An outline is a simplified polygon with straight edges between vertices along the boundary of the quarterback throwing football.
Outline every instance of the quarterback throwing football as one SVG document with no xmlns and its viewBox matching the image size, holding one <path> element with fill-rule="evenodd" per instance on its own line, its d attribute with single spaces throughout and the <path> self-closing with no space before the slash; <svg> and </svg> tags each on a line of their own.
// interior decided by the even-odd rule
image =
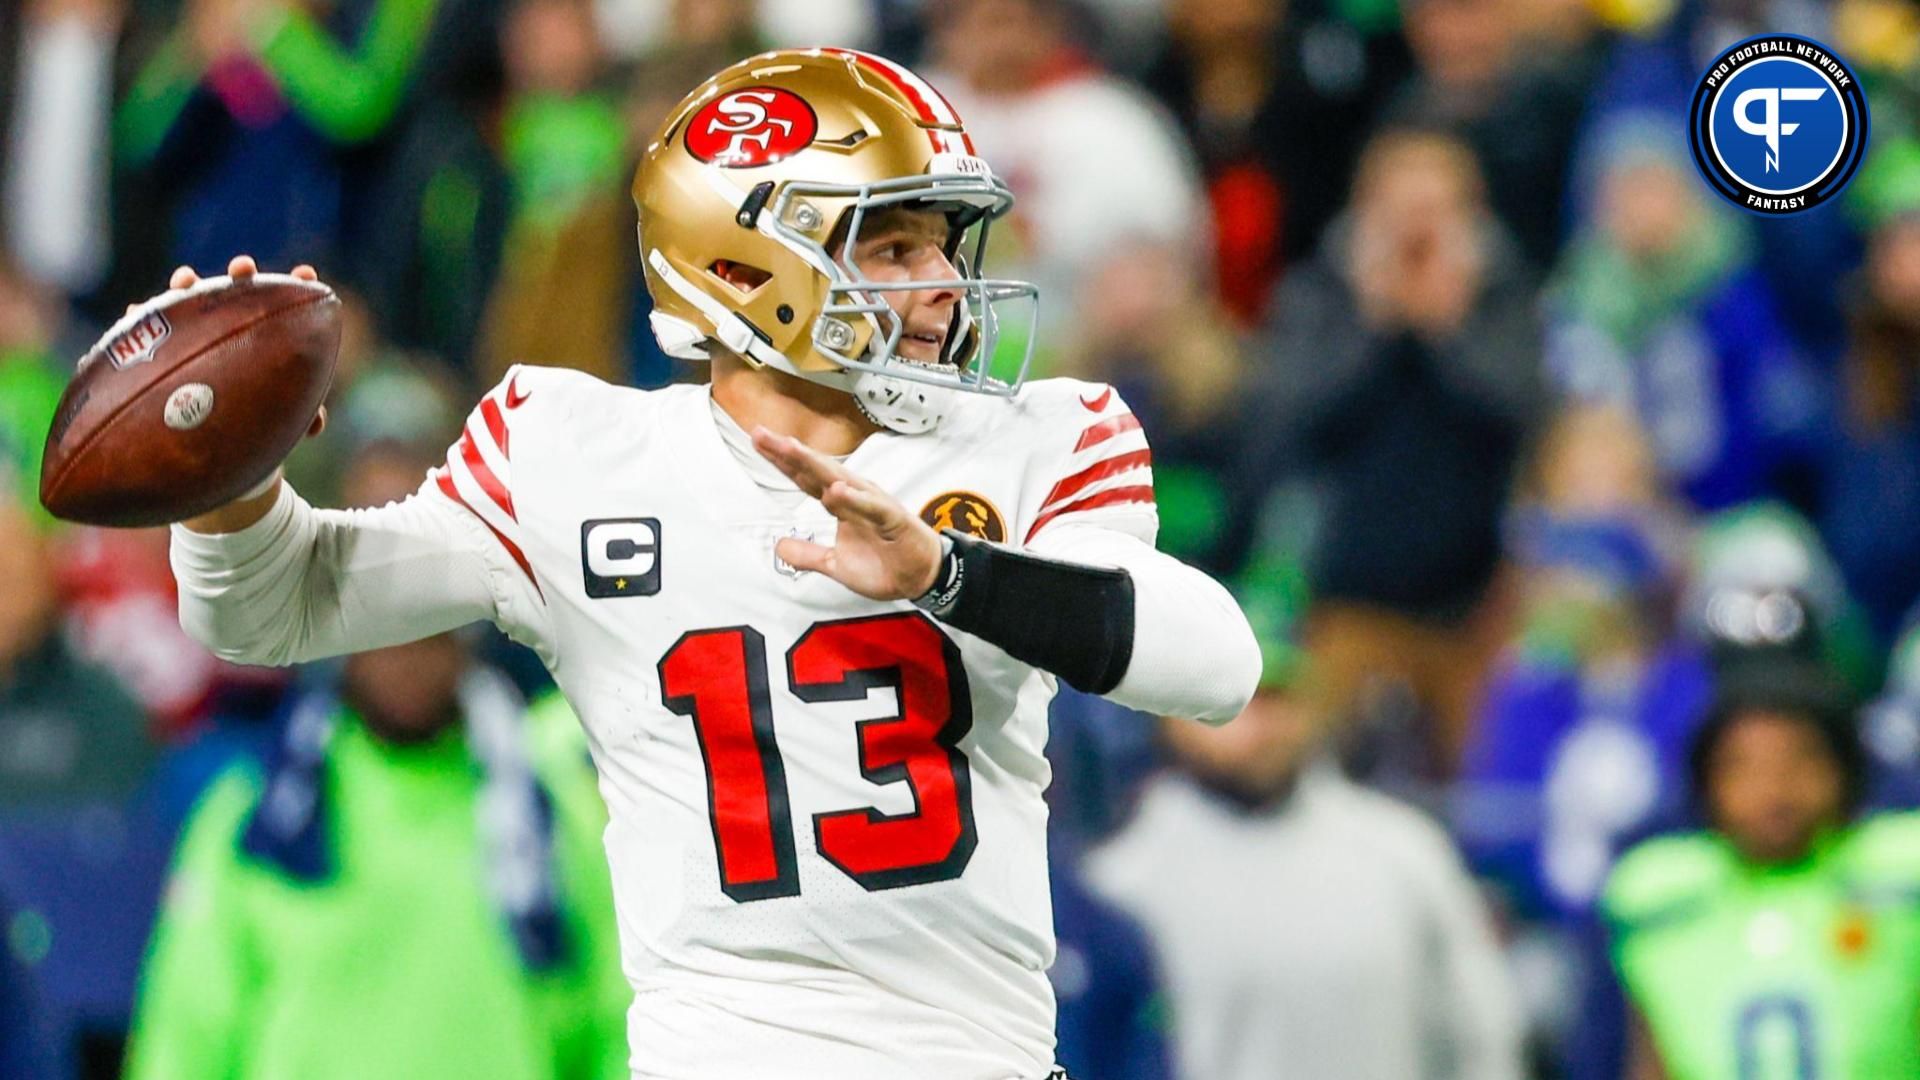
<svg viewBox="0 0 1920 1080">
<path fill-rule="evenodd" d="M 986 229 L 1012 202 L 941 95 L 906 69 L 865 53 L 828 49 L 767 53 L 724 70 L 682 102 L 646 151 L 633 187 L 655 335 L 672 355 L 711 362 L 711 384 L 637 392 L 567 371 L 519 366 L 481 400 L 447 459 L 407 501 L 371 511 L 316 511 L 283 483 L 173 528 L 183 624 L 223 658 L 279 665 L 409 641 L 485 618 L 540 654 L 587 729 L 612 821 L 606 833 L 626 972 L 636 992 L 629 1027 L 635 1077 L 714 1080 L 814 1077 L 838 1080 L 1039 1080 L 1054 1073 L 1053 941 L 1045 849 L 1046 711 L 1058 680 L 1146 711 L 1224 723 L 1246 704 L 1258 676 L 1258 647 L 1225 589 L 1157 550 L 1149 452 L 1138 422 L 1110 387 L 1067 380 L 994 379 L 990 363 L 1012 308 L 1033 306 L 1033 286 L 979 276 Z"/>
</svg>

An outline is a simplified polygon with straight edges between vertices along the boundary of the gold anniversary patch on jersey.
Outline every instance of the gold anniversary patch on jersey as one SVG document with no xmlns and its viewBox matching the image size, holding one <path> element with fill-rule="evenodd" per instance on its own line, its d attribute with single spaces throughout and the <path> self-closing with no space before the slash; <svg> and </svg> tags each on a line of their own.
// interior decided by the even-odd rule
<svg viewBox="0 0 1920 1080">
<path fill-rule="evenodd" d="M 1004 518 L 994 505 L 983 496 L 970 492 L 958 491 L 937 495 L 925 505 L 920 513 L 921 519 L 936 530 L 953 529 L 974 537 L 1002 543 L 1007 535 Z"/>
</svg>

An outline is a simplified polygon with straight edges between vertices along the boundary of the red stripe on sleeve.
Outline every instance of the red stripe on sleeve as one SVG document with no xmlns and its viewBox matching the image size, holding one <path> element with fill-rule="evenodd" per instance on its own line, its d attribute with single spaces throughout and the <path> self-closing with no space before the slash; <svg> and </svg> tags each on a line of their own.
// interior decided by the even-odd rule
<svg viewBox="0 0 1920 1080">
<path fill-rule="evenodd" d="M 459 493 L 449 472 L 443 469 L 435 469 L 435 478 L 440 489 L 445 495 L 471 514 L 492 533 L 527 577 L 544 603 L 544 595 L 534 574 L 529 561 L 518 546 L 473 509 Z"/>
<path fill-rule="evenodd" d="M 510 493 L 506 486 L 484 461 L 474 440 L 470 429 L 463 431 L 460 447 L 462 459 L 483 491 L 513 520 L 517 520 Z"/>
<path fill-rule="evenodd" d="M 480 403 L 481 416 L 488 432 L 504 457 L 510 457 L 509 442 L 509 432 L 501 409 L 492 397 L 483 397 Z"/>
<path fill-rule="evenodd" d="M 1075 452 L 1081 451 L 1129 431 L 1140 429 L 1141 425 L 1137 417 L 1130 412 L 1101 422 L 1090 427 L 1085 430 L 1074 447 Z"/>
<path fill-rule="evenodd" d="M 1130 469 L 1151 466 L 1151 449 L 1140 449 L 1105 459 L 1058 482 L 1047 495 L 1041 506 L 1042 511 L 1086 488 L 1092 484 Z"/>
<path fill-rule="evenodd" d="M 1047 524 L 1061 515 L 1111 506 L 1135 503 L 1153 504 L 1154 500 L 1153 489 L 1149 484 L 1114 488 L 1095 494 L 1040 515 L 1029 530 L 1023 543 L 1030 543 L 1038 532 Z"/>
</svg>

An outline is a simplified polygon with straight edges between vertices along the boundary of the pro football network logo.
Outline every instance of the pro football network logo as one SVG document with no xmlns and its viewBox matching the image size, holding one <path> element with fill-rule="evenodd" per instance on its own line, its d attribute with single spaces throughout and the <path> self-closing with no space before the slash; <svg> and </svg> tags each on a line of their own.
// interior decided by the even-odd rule
<svg viewBox="0 0 1920 1080">
<path fill-rule="evenodd" d="M 937 531 L 951 528 L 970 536 L 998 543 L 1005 541 L 1006 531 L 1004 519 L 998 510 L 985 497 L 971 492 L 957 491 L 936 496 L 925 505 L 920 513 L 921 519 Z"/>
<path fill-rule="evenodd" d="M 583 522 L 581 529 L 583 576 L 586 595 L 594 599 L 656 595 L 661 589 L 661 525 L 658 518 L 596 519 Z"/>
<path fill-rule="evenodd" d="M 774 86 L 737 91 L 716 97 L 698 110 L 688 123 L 684 141 L 688 151 L 701 161 L 728 168 L 756 167 L 779 161 L 809 146 L 818 131 L 818 120 L 811 106 L 797 94 Z"/>
<path fill-rule="evenodd" d="M 1690 114 L 1690 140 L 1694 159 L 1704 178 L 1723 198 L 1753 212 L 1772 215 L 1802 212 L 1837 195 L 1852 178 L 1866 152 L 1869 121 L 1865 95 L 1849 66 L 1824 45 L 1801 35 L 1773 34 L 1747 39 L 1727 49 L 1708 66 L 1695 93 Z"/>
</svg>

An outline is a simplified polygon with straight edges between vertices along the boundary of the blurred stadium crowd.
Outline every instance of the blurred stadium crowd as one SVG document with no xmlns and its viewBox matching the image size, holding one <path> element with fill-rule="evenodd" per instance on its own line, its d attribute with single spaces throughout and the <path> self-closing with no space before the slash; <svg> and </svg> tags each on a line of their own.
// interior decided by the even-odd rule
<svg viewBox="0 0 1920 1080">
<path fill-rule="evenodd" d="M 642 387 L 698 377 L 649 340 L 627 188 L 636 154 L 675 100 L 724 64 L 768 45 L 853 44 L 912 64 L 946 92 L 1020 200 L 991 270 L 1043 286 L 1038 371 L 1114 382 L 1153 436 L 1162 546 L 1236 583 L 1268 653 L 1262 692 L 1246 716 L 1218 732 L 1164 724 L 1070 692 L 1056 704 L 1052 754 L 1062 1064 L 1091 1080 L 1588 1077 L 1725 1076 L 1920 1076 L 1920 665 L 1920 269 L 1920 12 L 1900 0 L 14 0 L 0 34 L 0 604 L 0 1077 L 624 1077 L 623 1009 L 589 765 L 536 660 L 491 635 L 457 635 L 294 673 L 236 668 L 207 656 L 177 628 L 165 534 L 60 527 L 37 509 L 38 457 L 71 357 L 180 262 L 209 273 L 243 250 L 272 270 L 310 261 L 348 300 L 332 425 L 289 464 L 295 485 L 318 505 L 376 505 L 409 492 L 455 437 L 468 404 L 512 362 L 564 365 Z M 1793 218 L 1750 217 L 1715 200 L 1688 161 L 1683 111 L 1710 54 L 1764 31 L 1810 33 L 1853 63 L 1873 103 L 1872 152 L 1846 198 Z"/>
</svg>

